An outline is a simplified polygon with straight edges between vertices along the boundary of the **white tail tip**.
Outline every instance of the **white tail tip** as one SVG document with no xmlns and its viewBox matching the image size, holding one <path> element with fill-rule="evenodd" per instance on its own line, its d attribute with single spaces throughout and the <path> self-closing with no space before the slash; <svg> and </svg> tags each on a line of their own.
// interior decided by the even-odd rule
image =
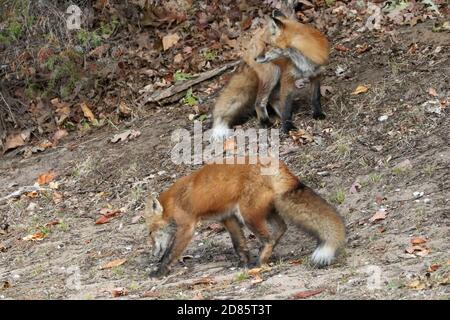
<svg viewBox="0 0 450 320">
<path fill-rule="evenodd" d="M 222 139 L 222 140 L 226 138 L 231 135 L 232 131 L 226 124 L 220 123 L 219 124 L 215 124 L 212 130 L 212 134 L 210 140 L 212 141 L 216 141 Z"/>
<path fill-rule="evenodd" d="M 321 245 L 313 252 L 311 260 L 312 260 L 313 264 L 320 266 L 325 266 L 331 264 L 335 257 L 336 249 L 333 247 L 329 245 Z"/>
</svg>

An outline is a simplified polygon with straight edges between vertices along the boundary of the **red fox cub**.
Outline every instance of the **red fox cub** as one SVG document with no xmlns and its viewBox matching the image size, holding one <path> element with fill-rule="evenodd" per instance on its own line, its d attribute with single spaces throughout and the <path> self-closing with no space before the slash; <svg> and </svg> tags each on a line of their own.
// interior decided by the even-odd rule
<svg viewBox="0 0 450 320">
<path fill-rule="evenodd" d="M 255 110 L 261 126 L 268 127 L 271 123 L 267 110 L 268 103 L 281 119 L 282 130 L 286 133 L 295 128 L 292 122 L 292 103 L 296 80 L 304 78 L 310 79 L 312 90 L 313 119 L 324 119 L 325 115 L 321 107 L 320 82 L 322 67 L 328 63 L 329 53 L 329 42 L 323 34 L 311 26 L 286 18 L 280 11 L 275 11 L 266 27 L 257 31 L 251 41 L 243 57 L 245 64 L 240 71 L 231 78 L 227 86 L 218 98 L 213 113 L 213 137 L 225 136 L 228 130 L 245 116 Z"/>
<path fill-rule="evenodd" d="M 345 243 L 345 227 L 341 217 L 334 207 L 327 202 L 290 172 L 286 165 L 280 161 L 277 174 L 271 175 L 262 175 L 261 171 L 265 166 L 266 161 L 248 161 L 253 158 L 246 158 L 233 158 L 235 164 L 207 164 L 191 174 L 180 179 L 158 197 L 153 193 L 146 200 L 145 218 L 153 251 L 153 255 L 160 259 L 160 266 L 150 274 L 157 277 L 168 274 L 171 266 L 181 255 L 189 243 L 199 220 L 210 219 L 222 222 L 230 235 L 233 246 L 242 264 L 249 264 L 250 258 L 242 226 L 243 223 L 255 234 L 262 244 L 259 259 L 259 264 L 266 264 L 274 248 L 287 229 L 284 219 L 290 221 L 316 238 L 319 244 L 312 255 L 312 263 L 320 266 L 329 265 L 335 257 L 336 253 Z"/>
</svg>

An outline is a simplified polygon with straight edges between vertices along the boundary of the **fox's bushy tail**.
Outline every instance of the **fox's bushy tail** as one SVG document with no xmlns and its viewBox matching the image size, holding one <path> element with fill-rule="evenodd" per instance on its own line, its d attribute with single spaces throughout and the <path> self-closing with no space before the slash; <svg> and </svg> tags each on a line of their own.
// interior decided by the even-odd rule
<svg viewBox="0 0 450 320">
<path fill-rule="evenodd" d="M 304 230 L 313 236 L 318 240 L 318 246 L 312 255 L 312 263 L 321 266 L 329 265 L 335 259 L 337 251 L 345 244 L 345 226 L 342 218 L 334 207 L 316 193 L 310 188 L 300 183 L 295 189 L 294 189 L 276 197 L 275 202 L 275 207 L 281 216 Z"/>
</svg>

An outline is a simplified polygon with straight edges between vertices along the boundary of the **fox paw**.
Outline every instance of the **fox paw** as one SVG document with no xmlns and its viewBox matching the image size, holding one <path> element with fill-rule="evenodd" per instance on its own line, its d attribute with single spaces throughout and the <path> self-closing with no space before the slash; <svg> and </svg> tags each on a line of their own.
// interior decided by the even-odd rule
<svg viewBox="0 0 450 320">
<path fill-rule="evenodd" d="M 152 278 L 160 278 L 165 276 L 169 273 L 169 269 L 167 268 L 159 268 L 155 270 L 151 272 L 150 271 L 149 277 Z"/>
<path fill-rule="evenodd" d="M 269 118 L 265 119 L 260 119 L 260 126 L 263 128 L 268 128 L 272 127 L 273 124 Z"/>
<path fill-rule="evenodd" d="M 323 120 L 327 117 L 326 116 L 323 112 L 314 112 L 313 115 L 313 119 L 318 120 Z"/>
<path fill-rule="evenodd" d="M 297 127 L 290 122 L 287 122 L 282 125 L 282 132 L 283 134 L 287 134 L 288 135 L 290 131 L 294 131 L 297 130 Z"/>
</svg>

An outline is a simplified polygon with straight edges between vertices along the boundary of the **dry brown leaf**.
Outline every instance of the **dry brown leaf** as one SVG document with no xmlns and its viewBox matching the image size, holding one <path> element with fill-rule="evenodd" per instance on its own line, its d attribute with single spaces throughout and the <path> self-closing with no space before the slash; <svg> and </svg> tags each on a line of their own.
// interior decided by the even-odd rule
<svg viewBox="0 0 450 320">
<path fill-rule="evenodd" d="M 58 143 L 61 139 L 68 135 L 68 131 L 64 129 L 58 129 L 52 136 L 51 140 L 52 140 L 54 144 Z"/>
<path fill-rule="evenodd" d="M 176 33 L 172 34 L 169 34 L 165 36 L 162 38 L 163 50 L 165 51 L 177 44 L 180 39 L 180 36 Z"/>
<path fill-rule="evenodd" d="M 413 245 L 417 245 L 422 244 L 427 242 L 427 240 L 421 237 L 416 237 L 414 238 L 413 239 L 412 237 L 411 242 Z"/>
<path fill-rule="evenodd" d="M 248 271 L 248 275 L 253 276 L 259 275 L 263 270 L 263 268 L 259 267 L 257 268 L 253 268 L 249 270 Z"/>
<path fill-rule="evenodd" d="M 102 215 L 102 216 L 99 217 L 95 222 L 96 225 L 100 224 L 104 224 L 109 222 L 111 220 L 107 217 Z"/>
<path fill-rule="evenodd" d="M 11 286 L 10 282 L 6 281 L 3 281 L 2 288 L 3 289 L 9 289 Z"/>
<path fill-rule="evenodd" d="M 410 254 L 414 254 L 421 257 L 425 256 L 429 254 L 430 250 L 429 248 L 423 247 L 419 245 L 412 245 L 414 246 L 407 247 L 404 251 Z"/>
<path fill-rule="evenodd" d="M 430 95 L 434 97 L 437 97 L 438 95 L 437 91 L 433 88 L 429 88 L 428 93 Z"/>
<path fill-rule="evenodd" d="M 130 115 L 132 113 L 132 109 L 129 107 L 127 105 L 124 101 L 121 101 L 119 105 L 119 112 L 125 115 Z"/>
<path fill-rule="evenodd" d="M 347 52 L 351 50 L 343 45 L 339 44 L 335 46 L 335 49 L 338 51 L 343 52 Z"/>
<path fill-rule="evenodd" d="M 52 105 L 56 108 L 56 114 L 57 112 L 58 116 L 56 119 L 57 124 L 59 125 L 63 123 L 69 116 L 71 111 L 70 106 L 68 103 L 63 102 L 58 99 L 60 98 L 55 98 L 50 101 Z"/>
<path fill-rule="evenodd" d="M 14 149 L 20 146 L 23 146 L 29 138 L 30 136 L 30 132 L 31 131 L 27 130 L 20 133 L 14 134 L 7 136 L 5 141 L 4 148 L 4 152 L 8 151 L 6 150 Z"/>
<path fill-rule="evenodd" d="M 407 285 L 407 286 L 412 289 L 417 290 L 422 290 L 426 288 L 426 284 L 423 282 L 419 280 L 415 280 L 411 282 Z"/>
<path fill-rule="evenodd" d="M 302 129 L 298 129 L 300 130 L 292 130 L 289 132 L 289 136 L 293 139 L 293 141 L 299 144 L 305 144 L 313 142 L 314 140 L 313 136 L 306 131 Z"/>
<path fill-rule="evenodd" d="M 295 294 L 290 298 L 292 299 L 303 299 L 319 294 L 325 290 L 323 289 L 318 289 L 314 290 L 308 290 L 299 292 Z"/>
<path fill-rule="evenodd" d="M 93 113 L 87 104 L 87 103 L 84 102 L 80 104 L 82 110 L 85 117 L 86 118 L 91 122 L 96 120 L 96 119 Z"/>
<path fill-rule="evenodd" d="M 56 220 L 53 220 L 49 222 L 44 225 L 46 227 L 48 227 L 60 224 L 62 222 L 58 219 L 54 219 Z"/>
<path fill-rule="evenodd" d="M 40 185 L 44 185 L 52 181 L 55 177 L 55 173 L 53 171 L 49 171 L 49 172 L 44 173 L 38 176 L 37 183 Z"/>
<path fill-rule="evenodd" d="M 183 57 L 181 53 L 180 53 L 176 55 L 175 56 L 173 60 L 174 64 L 179 64 L 183 62 Z"/>
<path fill-rule="evenodd" d="M 125 132 L 118 134 L 114 135 L 114 137 L 110 140 L 112 143 L 116 143 L 120 141 L 125 142 L 131 140 L 140 136 L 141 134 L 141 132 L 137 130 L 134 130 L 130 129 L 132 130 L 126 130 Z"/>
<path fill-rule="evenodd" d="M 124 258 L 122 259 L 117 259 L 110 262 L 100 267 L 100 270 L 109 269 L 123 265 L 123 264 L 128 260 Z"/>
<path fill-rule="evenodd" d="M 29 198 L 33 199 L 38 197 L 38 193 L 37 191 L 33 191 L 28 193 L 25 195 Z"/>
<path fill-rule="evenodd" d="M 1 243 L 0 244 L 0 252 L 6 252 L 7 250 L 6 246 Z"/>
<path fill-rule="evenodd" d="M 363 85 L 358 85 L 356 89 L 352 92 L 352 95 L 356 95 L 358 94 L 365 93 L 370 89 L 367 86 Z"/>
<path fill-rule="evenodd" d="M 433 264 L 429 266 L 428 271 L 429 272 L 433 272 L 437 271 L 440 267 L 440 265 L 438 264 Z"/>
<path fill-rule="evenodd" d="M 113 297 L 117 297 L 124 296 L 128 295 L 129 291 L 125 288 L 121 287 L 117 288 L 116 288 L 111 291 Z"/>
<path fill-rule="evenodd" d="M 190 286 L 191 287 L 193 287 L 197 285 L 212 285 L 216 284 L 215 278 L 207 276 L 209 277 L 204 277 L 196 280 L 191 283 Z"/>
<path fill-rule="evenodd" d="M 62 202 L 62 194 L 58 192 L 54 191 L 56 192 L 53 192 L 53 194 L 52 198 L 54 203 L 57 204 Z"/>
<path fill-rule="evenodd" d="M 386 211 L 384 210 L 380 210 L 376 212 L 369 220 L 371 222 L 379 221 L 380 220 L 384 220 L 386 217 Z"/>
<path fill-rule="evenodd" d="M 263 281 L 262 277 L 258 274 L 257 274 L 253 277 L 255 278 L 251 280 L 251 284 L 257 284 L 263 282 Z"/>
<path fill-rule="evenodd" d="M 450 283 L 450 274 L 449 274 L 445 276 L 444 276 L 443 280 L 440 281 L 439 284 L 444 285 L 449 285 Z"/>
<path fill-rule="evenodd" d="M 295 265 L 299 265 L 303 263 L 303 260 L 301 259 L 297 259 L 290 261 L 289 264 Z"/>
<path fill-rule="evenodd" d="M 27 237 L 22 238 L 22 240 L 27 241 L 40 241 L 44 239 L 47 235 L 47 234 L 40 232 L 35 233 L 30 235 L 25 236 Z"/>
</svg>

